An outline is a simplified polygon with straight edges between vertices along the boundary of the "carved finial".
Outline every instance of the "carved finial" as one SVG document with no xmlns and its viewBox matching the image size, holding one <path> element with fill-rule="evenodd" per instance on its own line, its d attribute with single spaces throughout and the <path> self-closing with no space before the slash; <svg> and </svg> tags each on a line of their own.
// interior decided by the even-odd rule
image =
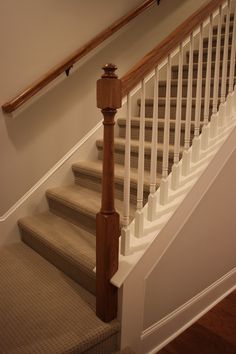
<svg viewBox="0 0 236 354">
<path fill-rule="evenodd" d="M 102 69 L 104 70 L 104 75 L 103 73 L 102 78 L 115 78 L 119 77 L 115 74 L 115 72 L 117 69 L 116 65 L 115 65 L 111 63 L 107 63 L 109 64 L 105 64 Z"/>
</svg>

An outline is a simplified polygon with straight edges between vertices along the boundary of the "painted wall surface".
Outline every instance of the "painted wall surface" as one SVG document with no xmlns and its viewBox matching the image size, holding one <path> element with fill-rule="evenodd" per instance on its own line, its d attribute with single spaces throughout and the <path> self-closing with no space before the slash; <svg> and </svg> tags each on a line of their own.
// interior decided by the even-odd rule
<svg viewBox="0 0 236 354">
<path fill-rule="evenodd" d="M 122 75 L 202 4 L 205 0 L 196 1 L 192 0 L 166 0 L 161 2 L 160 7 L 155 6 L 135 20 L 98 51 L 80 66 L 79 70 L 40 98 L 23 112 L 14 119 L 0 113 L 0 162 L 1 166 L 0 181 L 0 217 L 21 197 L 73 146 L 100 120 L 101 116 L 96 108 L 95 83 L 101 72 L 101 66 L 107 62 L 113 62 L 119 66 L 119 75 Z M 0 4 L 0 39 L 1 43 L 0 70 L 0 104 L 4 103 L 79 47 L 130 9 L 142 2 L 137 0 L 124 1 L 104 0 L 97 1 L 87 0 L 78 1 L 54 0 L 49 1 L 11 0 L 2 0 Z"/>
<path fill-rule="evenodd" d="M 191 216 L 182 227 L 175 240 L 151 273 L 146 282 L 145 299 L 144 324 L 144 329 L 157 322 L 202 291 L 235 267 L 236 263 L 235 253 L 236 245 L 235 231 L 236 229 L 235 206 L 236 190 L 235 186 L 236 172 L 236 149 L 226 164 L 198 205 Z"/>
</svg>

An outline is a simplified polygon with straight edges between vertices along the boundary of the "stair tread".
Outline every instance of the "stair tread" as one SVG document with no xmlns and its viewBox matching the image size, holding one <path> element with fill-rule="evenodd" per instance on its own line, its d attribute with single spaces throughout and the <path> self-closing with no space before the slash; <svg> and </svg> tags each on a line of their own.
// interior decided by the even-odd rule
<svg viewBox="0 0 236 354">
<path fill-rule="evenodd" d="M 175 79 L 171 79 L 171 84 L 172 86 L 176 85 L 177 87 L 178 83 L 178 78 L 173 78 Z M 166 80 L 160 80 L 159 82 L 159 86 L 166 86 Z M 188 84 L 188 78 L 182 78 L 182 83 L 187 86 Z M 192 84 L 193 86 L 197 85 L 197 80 L 198 82 L 197 78 L 193 78 L 192 80 Z M 214 84 L 214 78 L 210 78 L 211 84 Z M 204 83 L 206 82 L 206 78 L 203 77 L 202 80 L 203 84 Z M 227 81 L 229 81 L 229 78 L 227 78 Z M 236 77 L 233 78 L 236 79 Z"/>
<path fill-rule="evenodd" d="M 94 346 L 103 340 L 119 332 L 120 324 L 116 320 L 109 323 L 104 323 L 95 316 L 95 297 L 62 273 L 38 254 L 23 243 L 19 243 L 0 249 L 0 265 L 1 269 L 0 276 L 1 289 L 0 296 L 0 324 L 1 328 L 0 335 L 0 353 L 48 353 L 83 352 Z"/>
<path fill-rule="evenodd" d="M 78 171 L 84 170 L 90 174 L 97 175 L 101 175 L 102 173 L 102 163 L 101 159 L 96 161 L 80 161 L 74 164 L 73 165 L 73 170 Z M 125 172 L 124 166 L 119 164 L 115 164 L 115 180 L 118 180 L 123 183 L 124 177 L 124 170 Z M 130 168 L 130 180 L 131 184 L 137 184 L 138 174 L 138 170 L 135 168 Z M 144 171 L 144 185 L 149 186 L 150 180 L 150 174 L 148 171 Z M 158 186 L 160 184 L 161 176 L 157 174 L 157 182 Z"/>
<path fill-rule="evenodd" d="M 171 68 L 173 70 L 178 70 L 178 65 L 176 64 L 177 65 L 172 65 Z M 203 68 L 207 66 L 207 61 L 204 61 L 202 62 Z M 198 67 L 198 63 L 194 62 L 193 64 L 193 68 L 197 68 Z M 183 64 L 183 69 L 185 69 L 189 67 L 188 62 L 187 64 Z M 211 66 L 213 67 L 215 66 L 215 62 L 213 60 Z M 222 66 L 223 61 L 224 60 L 221 60 L 219 61 Z M 228 58 L 227 63 L 228 61 L 228 65 L 230 65 L 230 61 Z"/>
<path fill-rule="evenodd" d="M 40 241 L 45 243 L 50 249 L 54 249 L 61 256 L 69 260 L 81 268 L 91 277 L 95 279 L 95 275 L 93 271 L 95 264 L 95 253 L 96 241 L 93 235 L 81 228 L 49 212 L 25 217 L 19 220 L 20 227 L 30 231 L 36 237 L 40 239 Z"/>
<path fill-rule="evenodd" d="M 50 189 L 46 192 L 48 197 L 54 199 L 58 200 L 74 209 L 79 211 L 93 218 L 95 218 L 101 207 L 101 193 L 91 189 L 86 188 L 76 184 L 71 185 L 58 187 Z M 120 199 L 115 199 L 115 207 L 119 214 L 123 216 L 123 201 L 119 200 Z M 131 216 L 134 216 L 135 208 L 131 203 L 130 208 L 130 212 Z"/>
<path fill-rule="evenodd" d="M 148 98 L 148 96 L 145 100 L 145 105 L 148 106 L 152 106 L 153 104 L 154 99 L 152 98 Z M 167 97 L 160 97 L 159 96 L 158 101 L 159 106 L 164 104 L 165 106 L 166 98 Z M 175 97 L 170 97 L 170 105 L 176 105 L 177 98 Z M 188 98 L 186 97 L 182 97 L 182 105 L 186 105 Z M 192 105 L 195 105 L 196 103 L 196 97 L 192 97 Z M 140 107 L 141 101 L 141 99 L 138 99 L 137 102 L 137 103 Z M 211 96 L 209 100 L 211 104 L 213 102 L 213 98 Z M 204 97 L 202 97 L 201 100 L 202 106 L 204 103 Z M 220 101 L 220 98 L 218 98 L 218 101 Z"/>
<path fill-rule="evenodd" d="M 140 118 L 138 117 L 131 117 L 131 122 L 132 126 L 138 126 L 139 128 L 140 122 Z M 151 118 L 145 117 L 145 127 L 148 127 L 152 128 L 153 120 L 153 118 Z M 126 118 L 121 117 L 123 118 L 118 118 L 117 122 L 119 126 L 126 125 Z M 158 118 L 158 127 L 164 127 L 165 119 L 163 118 Z M 176 120 L 174 119 L 170 119 L 170 128 L 174 129 L 175 123 L 176 125 Z M 185 127 L 186 122 L 185 120 L 181 120 L 181 129 L 184 129 Z M 191 122 L 191 125 L 194 126 L 194 122 Z M 202 124 L 201 122 L 200 124 Z"/>
<path fill-rule="evenodd" d="M 114 140 L 114 144 L 115 148 L 120 148 L 118 149 L 124 150 L 125 146 L 125 139 L 123 138 L 115 138 Z M 134 151 L 138 151 L 140 144 L 139 145 L 139 140 L 136 140 L 132 139 L 131 142 L 131 149 Z M 152 145 L 151 142 L 145 141 L 144 144 L 145 152 L 147 153 L 151 153 L 151 149 Z M 103 139 L 99 139 L 96 141 L 97 147 L 103 148 Z M 164 144 L 159 143 L 157 144 L 157 148 L 159 151 L 163 151 L 164 147 Z M 169 145 L 169 152 L 172 153 L 174 152 L 174 147 L 173 145 Z M 183 147 L 179 148 L 182 149 L 182 148 Z"/>
</svg>

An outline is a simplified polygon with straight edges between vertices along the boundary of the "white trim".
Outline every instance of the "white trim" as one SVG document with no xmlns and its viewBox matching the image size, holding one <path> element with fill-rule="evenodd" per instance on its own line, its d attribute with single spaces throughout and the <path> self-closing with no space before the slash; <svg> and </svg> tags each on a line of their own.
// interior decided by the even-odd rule
<svg viewBox="0 0 236 354">
<path fill-rule="evenodd" d="M 142 341 L 146 341 L 152 337 L 160 336 L 161 331 L 168 333 L 168 326 L 170 327 L 168 336 L 159 344 L 147 354 L 153 354 L 160 350 L 184 331 L 215 306 L 233 291 L 236 289 L 236 267 L 230 271 L 184 304 L 162 319 L 142 332 L 141 339 Z M 181 326 L 178 325 L 182 322 Z"/>
<path fill-rule="evenodd" d="M 1 216 L 0 217 L 0 223 L 5 221 L 24 203 L 51 177 L 63 164 L 81 148 L 98 130 L 102 125 L 102 121 L 100 121 L 97 125 L 86 134 L 77 144 L 73 146 L 71 150 L 62 157 L 44 176 L 28 191 L 9 209 Z"/>
</svg>

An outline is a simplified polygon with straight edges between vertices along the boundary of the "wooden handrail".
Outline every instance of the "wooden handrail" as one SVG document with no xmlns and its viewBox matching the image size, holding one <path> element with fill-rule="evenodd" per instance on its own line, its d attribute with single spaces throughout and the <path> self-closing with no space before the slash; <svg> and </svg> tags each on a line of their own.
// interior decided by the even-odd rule
<svg viewBox="0 0 236 354">
<path fill-rule="evenodd" d="M 31 85 L 14 98 L 8 102 L 2 105 L 2 109 L 4 113 L 10 113 L 16 110 L 49 84 L 64 72 L 68 73 L 71 67 L 83 57 L 86 55 L 108 38 L 127 24 L 136 17 L 153 5 L 156 4 L 156 0 L 145 0 L 143 3 L 123 16 L 84 45 L 58 65 L 45 74 L 45 75 Z"/>
<path fill-rule="evenodd" d="M 195 30 L 198 25 L 202 22 L 218 7 L 226 0 L 212 0 L 207 3 L 203 5 L 178 27 L 167 37 L 151 51 L 139 62 L 121 78 L 122 82 L 122 98 L 129 92 L 138 84 L 163 60 L 189 35 Z"/>
</svg>

